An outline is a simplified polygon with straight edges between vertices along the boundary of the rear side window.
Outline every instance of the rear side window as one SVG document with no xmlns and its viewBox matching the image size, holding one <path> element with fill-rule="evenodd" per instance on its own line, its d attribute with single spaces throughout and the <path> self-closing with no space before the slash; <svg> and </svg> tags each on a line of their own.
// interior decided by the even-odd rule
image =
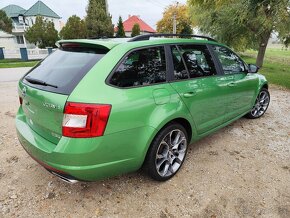
<svg viewBox="0 0 290 218">
<path fill-rule="evenodd" d="M 23 82 L 30 86 L 43 90 L 61 94 L 69 95 L 80 81 L 93 66 L 109 51 L 95 48 L 90 48 L 75 46 L 69 47 L 69 46 L 57 50 L 41 62 L 34 68 L 24 77 Z"/>
<path fill-rule="evenodd" d="M 245 72 L 246 70 L 245 66 L 242 60 L 234 53 L 230 50 L 224 47 L 218 46 L 213 46 L 213 49 L 215 53 L 220 61 L 224 72 L 226 74 L 235 74 Z"/>
<path fill-rule="evenodd" d="M 217 73 L 215 68 L 214 63 L 209 51 L 205 45 L 179 45 L 178 49 L 188 71 L 189 75 L 190 78 L 194 78 L 210 76 L 216 75 Z"/>
<path fill-rule="evenodd" d="M 175 80 L 179 80 L 188 79 L 189 77 L 188 71 L 186 70 L 183 58 L 182 58 L 181 54 L 175 45 L 171 47 L 173 61 L 174 69 L 174 78 Z"/>
<path fill-rule="evenodd" d="M 164 47 L 154 47 L 150 48 L 142 49 L 131 52 L 122 62 L 118 67 L 111 78 L 110 83 L 115 86 L 122 87 L 133 87 L 142 86 L 160 83 L 166 82 L 166 61 L 165 56 Z"/>
</svg>

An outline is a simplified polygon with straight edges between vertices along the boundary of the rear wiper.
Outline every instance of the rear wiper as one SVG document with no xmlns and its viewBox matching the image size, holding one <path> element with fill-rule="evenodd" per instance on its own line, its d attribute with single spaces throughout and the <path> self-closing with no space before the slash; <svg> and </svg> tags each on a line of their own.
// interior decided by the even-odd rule
<svg viewBox="0 0 290 218">
<path fill-rule="evenodd" d="M 33 84 L 41 85 L 46 86 L 55 87 L 53 88 L 58 88 L 58 86 L 44 82 L 44 81 L 28 77 L 23 78 L 30 83 Z"/>
</svg>

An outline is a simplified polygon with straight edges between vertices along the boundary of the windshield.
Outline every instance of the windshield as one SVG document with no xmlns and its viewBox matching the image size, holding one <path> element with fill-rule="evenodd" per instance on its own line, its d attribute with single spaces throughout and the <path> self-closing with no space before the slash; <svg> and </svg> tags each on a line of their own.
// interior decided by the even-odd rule
<svg viewBox="0 0 290 218">
<path fill-rule="evenodd" d="M 94 48 L 76 47 L 68 47 L 57 50 L 41 62 L 29 72 L 24 76 L 23 82 L 28 85 L 42 90 L 53 92 L 61 94 L 69 95 L 80 81 L 86 74 L 107 52 L 106 50 L 102 50 Z"/>
</svg>

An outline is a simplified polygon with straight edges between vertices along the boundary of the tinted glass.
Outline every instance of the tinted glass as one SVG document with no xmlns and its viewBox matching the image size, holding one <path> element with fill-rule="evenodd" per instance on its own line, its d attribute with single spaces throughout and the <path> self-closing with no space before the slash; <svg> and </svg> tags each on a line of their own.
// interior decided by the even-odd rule
<svg viewBox="0 0 290 218">
<path fill-rule="evenodd" d="M 62 50 L 58 49 L 39 64 L 28 73 L 24 78 L 23 82 L 31 86 L 39 89 L 53 92 L 63 94 L 70 94 L 75 87 L 88 71 L 104 56 L 107 51 L 99 50 L 92 48 L 87 48 L 79 47 L 69 48 L 69 47 Z M 27 81 L 25 78 L 42 81 L 55 87 L 36 84 Z"/>
<path fill-rule="evenodd" d="M 217 46 L 213 46 L 214 51 L 220 61 L 225 74 L 234 74 L 244 72 L 246 71 L 245 66 L 243 62 L 238 56 L 228 49 L 224 47 Z"/>
<path fill-rule="evenodd" d="M 210 76 L 215 75 L 217 74 L 215 68 L 214 63 L 210 54 L 210 53 L 205 45 L 183 45 L 178 47 L 180 51 L 180 52 L 183 59 L 186 64 L 189 74 L 190 78 L 194 78 Z"/>
<path fill-rule="evenodd" d="M 138 50 L 133 52 L 128 55 L 125 59 L 119 66 L 112 76 L 110 83 L 113 85 L 120 87 L 131 87 L 148 85 L 152 84 L 161 83 L 166 81 L 166 64 L 164 48 L 162 47 L 153 47 L 155 48 L 150 48 Z"/>
<path fill-rule="evenodd" d="M 189 75 L 185 67 L 184 62 L 181 55 L 176 46 L 172 46 L 171 48 L 173 60 L 174 70 L 174 76 L 175 80 L 189 79 Z"/>
</svg>

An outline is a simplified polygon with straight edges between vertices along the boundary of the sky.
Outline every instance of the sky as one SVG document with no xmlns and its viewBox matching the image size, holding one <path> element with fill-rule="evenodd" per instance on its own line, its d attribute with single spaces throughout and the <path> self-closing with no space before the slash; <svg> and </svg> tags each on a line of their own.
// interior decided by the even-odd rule
<svg viewBox="0 0 290 218">
<path fill-rule="evenodd" d="M 138 15 L 147 23 L 155 29 L 157 21 L 161 19 L 165 7 L 177 1 L 173 0 L 122 0 L 124 1 L 116 0 L 108 0 L 109 7 L 109 11 L 112 16 L 113 23 L 116 24 L 118 20 L 119 16 L 122 16 L 123 20 L 127 19 L 129 15 Z M 85 10 L 89 0 L 41 0 L 59 15 L 65 23 L 69 16 L 76 14 L 82 18 L 86 15 Z M 0 9 L 10 4 L 18 5 L 22 7 L 27 10 L 38 0 L 0 0 Z M 178 2 L 183 4 L 186 3 L 186 0 L 178 0 Z"/>
</svg>

